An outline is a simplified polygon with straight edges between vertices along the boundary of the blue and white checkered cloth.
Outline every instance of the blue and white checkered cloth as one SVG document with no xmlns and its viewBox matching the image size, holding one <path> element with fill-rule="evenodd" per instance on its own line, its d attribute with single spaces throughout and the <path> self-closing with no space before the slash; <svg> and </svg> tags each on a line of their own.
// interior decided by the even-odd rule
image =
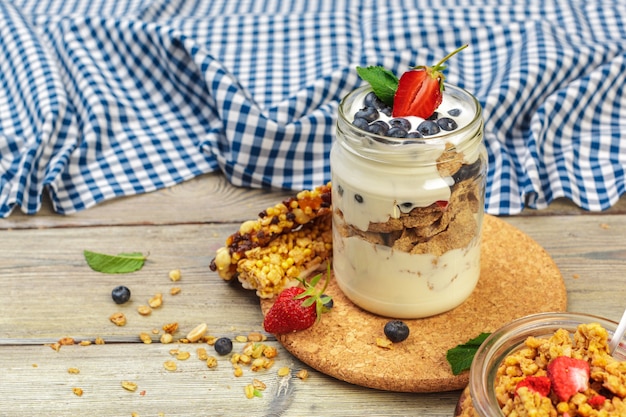
<svg viewBox="0 0 626 417">
<path fill-rule="evenodd" d="M 492 214 L 516 214 L 526 205 L 542 209 L 556 197 L 568 197 L 586 210 L 608 209 L 625 191 L 626 145 L 626 2 L 622 0 L 392 0 L 316 0 L 298 1 L 245 0 L 0 0 L 0 216 L 5 217 L 18 205 L 26 214 L 39 211 L 43 192 L 49 192 L 56 211 L 73 213 L 114 197 L 147 192 L 178 183 L 204 173 L 221 170 L 234 185 L 301 190 L 326 182 L 330 178 L 329 151 L 333 141 L 338 100 L 361 83 L 354 69 L 358 65 L 382 65 L 399 74 L 415 64 L 432 64 L 464 42 L 471 46 L 450 60 L 447 79 L 475 94 L 484 107 L 485 135 L 490 164 L 486 208 Z"/>
</svg>

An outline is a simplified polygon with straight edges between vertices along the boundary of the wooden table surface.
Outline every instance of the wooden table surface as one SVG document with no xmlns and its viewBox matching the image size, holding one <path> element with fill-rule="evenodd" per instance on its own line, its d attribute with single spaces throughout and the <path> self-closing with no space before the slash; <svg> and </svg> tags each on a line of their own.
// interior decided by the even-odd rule
<svg viewBox="0 0 626 417">
<path fill-rule="evenodd" d="M 254 219 L 259 212 L 291 194 L 232 188 L 220 174 L 209 174 L 171 188 L 149 194 L 114 200 L 74 215 L 62 216 L 53 213 L 47 201 L 39 214 L 27 217 L 16 210 L 9 218 L 0 220 L 0 264 L 2 287 L 0 298 L 0 416 L 353 416 L 370 415 L 393 416 L 452 416 L 459 391 L 428 394 L 398 393 L 373 390 L 338 381 L 307 367 L 283 349 L 270 334 L 265 344 L 279 348 L 275 365 L 267 371 L 254 372 L 244 365 L 242 376 L 236 377 L 228 357 L 217 357 L 218 366 L 210 370 L 195 352 L 199 346 L 216 355 L 209 344 L 158 343 L 163 324 L 178 323 L 177 339 L 185 336 L 193 327 L 206 322 L 209 335 L 234 337 L 262 331 L 262 316 L 256 295 L 225 283 L 207 268 L 215 251 L 243 220 Z M 586 213 L 567 201 L 558 201 L 543 211 L 526 210 L 522 215 L 502 218 L 537 241 L 554 259 L 561 271 L 568 291 L 568 310 L 596 314 L 618 321 L 626 305 L 626 198 L 604 213 Z M 130 274 L 110 275 L 90 270 L 82 256 L 85 249 L 103 253 L 140 252 L 150 255 L 142 270 Z M 109 292 L 120 283 L 132 289 L 132 300 L 121 307 L 113 303 Z M 157 293 L 163 293 L 163 305 L 148 316 L 139 315 L 136 309 Z M 67 336 L 77 341 L 103 339 L 105 345 L 64 345 L 58 351 L 49 346 Z M 246 398 L 243 388 L 256 378 L 268 386 L 261 397 Z M 279 378 L 278 369 L 287 366 L 295 372 L 307 368 L 309 375 L 306 380 Z M 128 323 L 121 328 L 112 324 L 108 317 L 118 311 L 125 313 Z M 183 273 L 180 281 L 172 283 L 167 274 L 177 268 Z M 171 349 L 190 353 L 190 358 L 182 361 L 172 354 Z M 144 344 L 138 336 L 143 332 L 150 334 L 155 343 Z M 275 394 L 288 381 L 288 393 L 276 401 Z M 133 392 L 121 387 L 124 380 L 138 385 Z M 165 361 L 174 361 L 178 368 L 171 372 L 164 368 Z M 235 341 L 234 352 L 240 351 L 245 343 Z M 170 295 L 171 287 L 180 287 L 180 294 Z M 82 388 L 82 396 L 75 395 L 73 388 Z"/>
</svg>

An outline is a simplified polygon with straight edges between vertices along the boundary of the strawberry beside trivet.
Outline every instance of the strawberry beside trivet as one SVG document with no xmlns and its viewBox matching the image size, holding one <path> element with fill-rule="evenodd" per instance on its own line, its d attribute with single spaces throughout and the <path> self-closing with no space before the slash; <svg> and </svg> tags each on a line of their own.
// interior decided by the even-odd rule
<svg viewBox="0 0 626 417">
<path fill-rule="evenodd" d="M 322 274 L 316 275 L 309 283 L 304 280 L 300 280 L 304 287 L 291 287 L 284 290 L 279 294 L 275 302 L 266 315 L 263 324 L 265 331 L 275 334 L 281 334 L 308 329 L 321 319 L 321 315 L 329 309 L 328 306 L 332 300 L 330 296 L 324 294 L 330 279 L 330 266 L 326 275 L 325 285 L 320 291 L 316 290 L 316 286 L 320 279 Z"/>
</svg>

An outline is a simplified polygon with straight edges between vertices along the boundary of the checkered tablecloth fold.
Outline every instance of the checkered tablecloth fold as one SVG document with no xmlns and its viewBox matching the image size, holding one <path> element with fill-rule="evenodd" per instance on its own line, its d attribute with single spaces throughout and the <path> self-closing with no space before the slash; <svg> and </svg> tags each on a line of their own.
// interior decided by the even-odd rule
<svg viewBox="0 0 626 417">
<path fill-rule="evenodd" d="M 486 210 L 493 214 L 517 214 L 526 206 L 545 208 L 554 198 L 567 197 L 585 209 L 597 211 L 610 207 L 625 192 L 626 140 L 626 4 L 620 0 L 521 0 L 441 0 L 435 8 L 428 0 L 378 2 L 373 0 L 285 2 L 257 0 L 75 0 L 19 0 L 0 3 L 0 216 L 7 217 L 18 205 L 26 214 L 39 211 L 42 195 L 48 192 L 58 213 L 73 213 L 114 197 L 149 192 L 181 182 L 207 172 L 222 171 L 234 185 L 301 190 L 326 182 L 330 178 L 329 153 L 334 137 L 337 106 L 342 97 L 361 83 L 354 69 L 358 65 L 382 65 L 399 74 L 415 64 L 432 64 L 464 42 L 471 46 L 450 61 L 446 79 L 472 92 L 483 105 L 489 162 Z"/>
</svg>

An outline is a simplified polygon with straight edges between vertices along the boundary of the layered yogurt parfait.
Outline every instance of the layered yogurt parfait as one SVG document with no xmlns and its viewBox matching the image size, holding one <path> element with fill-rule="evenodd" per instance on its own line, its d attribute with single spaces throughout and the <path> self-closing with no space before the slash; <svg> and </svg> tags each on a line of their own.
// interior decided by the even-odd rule
<svg viewBox="0 0 626 417">
<path fill-rule="evenodd" d="M 392 99 L 383 100 L 370 84 L 348 94 L 340 104 L 337 128 L 337 139 L 331 152 L 333 219 L 333 266 L 337 283 L 349 299 L 362 308 L 373 313 L 394 318 L 421 318 L 451 310 L 467 299 L 476 286 L 480 273 L 480 250 L 486 167 L 486 153 L 482 138 L 482 118 L 480 105 L 471 94 L 455 86 L 442 84 L 441 97 L 424 106 L 423 102 L 432 98 L 419 89 L 407 99 L 418 104 L 406 107 L 402 75 Z"/>
</svg>

